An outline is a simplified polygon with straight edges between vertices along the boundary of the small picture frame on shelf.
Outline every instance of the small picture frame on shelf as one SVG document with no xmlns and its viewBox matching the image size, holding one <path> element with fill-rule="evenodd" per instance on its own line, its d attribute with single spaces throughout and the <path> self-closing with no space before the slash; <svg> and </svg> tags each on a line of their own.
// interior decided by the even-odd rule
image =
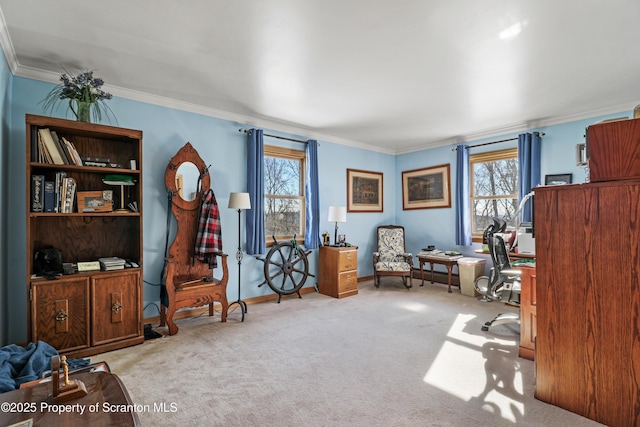
<svg viewBox="0 0 640 427">
<path fill-rule="evenodd" d="M 572 182 L 572 174 L 570 173 L 566 173 L 564 174 L 559 174 L 545 175 L 545 185 L 562 185 L 571 184 Z"/>
<path fill-rule="evenodd" d="M 78 192 L 77 198 L 78 206 L 78 211 L 83 213 L 92 212 L 113 212 L 113 190 L 104 190 L 102 191 L 90 191 Z"/>
</svg>

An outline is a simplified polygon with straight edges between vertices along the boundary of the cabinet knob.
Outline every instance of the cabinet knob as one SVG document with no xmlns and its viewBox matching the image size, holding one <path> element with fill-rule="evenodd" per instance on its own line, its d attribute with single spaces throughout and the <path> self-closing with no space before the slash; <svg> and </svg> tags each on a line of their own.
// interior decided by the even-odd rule
<svg viewBox="0 0 640 427">
<path fill-rule="evenodd" d="M 63 310 L 61 310 L 56 314 L 55 319 L 55 320 L 59 322 L 63 322 L 68 318 L 68 314 Z"/>
<path fill-rule="evenodd" d="M 112 312 L 117 313 L 119 313 L 122 308 L 122 306 L 119 301 L 116 301 L 112 306 L 111 308 Z"/>
</svg>

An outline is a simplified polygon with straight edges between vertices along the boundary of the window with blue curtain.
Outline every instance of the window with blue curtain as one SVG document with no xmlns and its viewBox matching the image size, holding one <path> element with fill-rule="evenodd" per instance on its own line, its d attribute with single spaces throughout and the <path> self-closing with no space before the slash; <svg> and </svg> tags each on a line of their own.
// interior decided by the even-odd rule
<svg viewBox="0 0 640 427">
<path fill-rule="evenodd" d="M 247 215 L 247 254 L 260 254 L 266 252 L 266 247 L 272 243 L 272 236 L 280 241 L 294 237 L 308 249 L 316 249 L 319 245 L 319 202 L 317 152 L 318 143 L 314 140 L 307 141 L 305 151 L 264 145 L 264 131 L 254 129 L 248 135 L 248 157 L 247 170 L 248 188 L 253 206 L 257 206 L 251 215 Z"/>
</svg>

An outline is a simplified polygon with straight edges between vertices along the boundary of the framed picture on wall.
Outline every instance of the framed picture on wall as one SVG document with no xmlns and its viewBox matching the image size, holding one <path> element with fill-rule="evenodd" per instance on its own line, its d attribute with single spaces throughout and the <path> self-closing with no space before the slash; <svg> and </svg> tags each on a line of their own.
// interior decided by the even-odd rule
<svg viewBox="0 0 640 427">
<path fill-rule="evenodd" d="M 347 212 L 383 212 L 383 173 L 351 169 L 347 169 Z"/>
<path fill-rule="evenodd" d="M 437 166 L 407 171 L 402 171 L 402 180 L 403 210 L 439 208 L 447 208 L 451 207 L 450 177 L 450 164 L 446 164 Z"/>
</svg>

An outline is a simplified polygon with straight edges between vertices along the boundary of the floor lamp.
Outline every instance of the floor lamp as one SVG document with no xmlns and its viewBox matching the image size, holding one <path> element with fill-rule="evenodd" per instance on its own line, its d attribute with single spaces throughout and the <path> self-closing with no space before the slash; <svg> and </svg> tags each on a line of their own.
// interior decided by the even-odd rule
<svg viewBox="0 0 640 427">
<path fill-rule="evenodd" d="M 244 321 L 244 317 L 247 310 L 247 306 L 245 302 L 241 300 L 241 264 L 243 257 L 243 252 L 241 246 L 241 211 L 244 210 L 251 209 L 249 193 L 230 193 L 228 208 L 233 209 L 237 209 L 238 213 L 238 246 L 236 254 L 236 258 L 238 262 L 238 300 L 230 304 L 229 307 L 233 306 L 234 304 L 238 304 L 240 306 L 242 315 L 242 321 Z"/>
</svg>

